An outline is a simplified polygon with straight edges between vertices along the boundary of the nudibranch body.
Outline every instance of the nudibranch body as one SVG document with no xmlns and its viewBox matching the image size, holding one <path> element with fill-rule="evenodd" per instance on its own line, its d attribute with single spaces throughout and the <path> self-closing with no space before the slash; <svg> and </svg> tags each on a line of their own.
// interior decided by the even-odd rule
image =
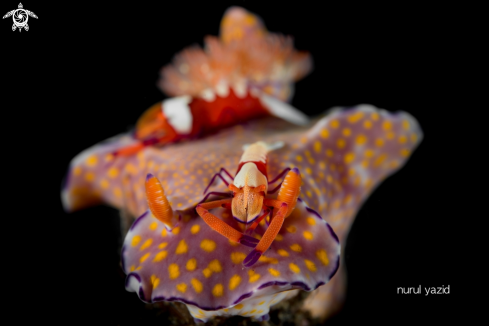
<svg viewBox="0 0 489 326">
<path fill-rule="evenodd" d="M 193 139 L 251 119 L 274 115 L 296 124 L 306 124 L 309 118 L 287 103 L 292 97 L 293 83 L 308 74 L 312 68 L 312 60 L 308 53 L 295 51 L 290 38 L 268 32 L 260 19 L 256 16 L 239 7 L 232 7 L 226 11 L 222 21 L 219 38 L 208 36 L 205 40 L 206 50 L 195 47 L 189 48 L 176 55 L 173 64 L 164 67 L 159 85 L 162 91 L 173 97 L 154 105 L 143 114 L 136 124 L 134 143 L 115 151 L 116 156 L 133 154 L 148 145 L 165 144 L 185 139 Z"/>
<path fill-rule="evenodd" d="M 363 202 L 380 182 L 403 166 L 424 135 L 416 120 L 405 112 L 390 113 L 366 104 L 351 108 L 334 110 L 308 127 L 297 126 L 273 117 L 251 121 L 244 125 L 235 126 L 203 139 L 162 148 L 146 148 L 135 156 L 114 158 L 107 155 L 115 148 L 127 142 L 130 136 L 122 135 L 95 146 L 82 153 L 72 161 L 66 184 L 62 191 L 63 202 L 66 210 L 75 210 L 91 204 L 104 202 L 113 206 L 127 210 L 134 216 L 139 216 L 148 210 L 145 194 L 146 174 L 151 173 L 160 179 L 170 204 L 177 210 L 190 211 L 202 200 L 204 190 L 214 174 L 222 168 L 232 170 L 238 165 L 243 145 L 262 140 L 267 143 L 284 142 L 283 147 L 269 153 L 267 164 L 269 176 L 276 176 L 287 167 L 300 169 L 302 175 L 301 200 L 309 206 L 313 208 L 332 226 L 340 241 L 344 241 L 356 213 Z M 340 267 L 339 271 L 329 284 L 316 290 L 322 298 L 320 309 L 329 313 L 340 307 L 344 296 L 344 268 Z M 308 220 L 305 215 L 291 225 L 284 225 L 281 232 L 304 237 L 304 233 L 299 227 L 301 221 Z M 284 245 L 284 242 L 275 241 L 264 256 L 283 259 L 275 245 Z M 211 232 L 212 236 L 209 240 L 222 241 L 232 247 L 227 240 L 202 223 L 199 230 Z M 189 213 L 191 217 L 188 224 L 183 217 L 182 227 L 189 228 L 201 218 Z M 222 182 L 211 186 L 210 191 L 222 192 L 228 190 Z M 154 242 L 151 254 L 155 257 L 162 239 L 152 238 Z M 155 221 L 147 216 L 138 221 L 131 232 L 146 220 L 150 225 Z M 179 271 L 186 267 L 187 261 L 181 260 L 179 264 Z M 249 254 L 250 249 L 240 245 L 243 254 Z M 294 250 L 290 247 L 295 243 L 287 243 L 289 256 Z M 130 273 L 131 265 L 126 258 L 124 263 Z M 129 233 L 126 242 L 131 241 L 135 233 Z M 135 246 L 134 254 L 141 252 L 140 247 Z M 175 251 L 180 241 L 172 242 Z M 226 219 L 219 211 L 216 216 Z M 125 257 L 131 256 L 128 251 L 124 251 Z M 150 286 L 142 282 L 142 289 Z M 217 257 L 207 262 L 204 268 Z M 147 233 L 145 241 L 151 236 Z"/>
</svg>

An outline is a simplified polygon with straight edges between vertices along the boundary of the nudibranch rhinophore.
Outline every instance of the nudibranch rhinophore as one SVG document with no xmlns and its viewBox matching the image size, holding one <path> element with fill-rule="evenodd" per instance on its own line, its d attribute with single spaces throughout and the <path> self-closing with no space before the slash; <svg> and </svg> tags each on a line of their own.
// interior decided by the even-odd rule
<svg viewBox="0 0 489 326">
<path fill-rule="evenodd" d="M 172 64 L 165 66 L 162 70 L 159 86 L 162 91 L 172 97 L 150 107 L 137 122 L 134 135 L 136 142 L 114 151 L 115 155 L 131 155 L 148 145 L 162 145 L 186 139 L 193 139 L 251 119 L 274 115 L 297 124 L 307 124 L 308 117 L 287 103 L 291 99 L 293 92 L 293 83 L 308 74 L 312 68 L 312 59 L 308 53 L 295 51 L 291 38 L 268 32 L 260 18 L 239 7 L 232 7 L 226 11 L 222 20 L 219 37 L 208 36 L 205 40 L 205 51 L 195 46 L 184 50 L 175 56 Z"/>
<path fill-rule="evenodd" d="M 288 167 L 300 169 L 302 178 L 301 195 L 302 204 L 311 207 L 330 224 L 340 241 L 344 241 L 358 209 L 374 188 L 388 176 L 402 167 L 423 137 L 419 124 L 410 114 L 403 112 L 391 113 L 366 104 L 350 108 L 333 110 L 327 115 L 305 127 L 293 125 L 286 121 L 272 117 L 256 120 L 226 129 L 206 138 L 162 148 L 146 148 L 134 156 L 113 158 L 107 154 L 131 140 L 129 135 L 117 136 L 86 150 L 73 159 L 62 194 L 63 203 L 66 210 L 70 211 L 103 202 L 128 211 L 134 216 L 140 216 L 148 210 L 145 193 L 146 174 L 151 173 L 161 181 L 170 205 L 177 211 L 192 211 L 203 198 L 203 193 L 212 177 L 222 167 L 230 171 L 236 168 L 242 153 L 242 146 L 262 140 L 267 143 L 283 142 L 284 146 L 269 153 L 268 163 L 268 173 L 272 178 Z M 316 289 L 323 292 L 325 300 L 321 301 L 321 310 L 329 314 L 343 302 L 345 269 L 341 265 L 337 274 L 328 285 Z M 137 221 L 128 235 L 125 248 L 144 251 L 141 247 L 150 237 L 149 232 L 141 245 L 132 247 L 133 230 L 139 230 L 139 223 L 155 222 L 147 215 Z M 298 222 L 283 229 L 284 235 L 301 235 L 301 228 L 307 226 Z M 201 218 L 189 212 L 190 218 L 187 223 L 182 216 L 182 228 L 189 228 Z M 207 230 L 215 235 L 208 239 L 216 242 L 225 239 L 202 223 L 200 230 Z M 209 190 L 217 192 L 228 191 L 224 183 L 215 183 Z M 280 261 L 283 256 L 272 248 L 264 254 Z M 186 270 L 187 261 L 183 259 L 177 263 L 180 272 Z M 279 245 L 289 246 L 288 254 L 297 253 L 290 247 L 295 243 L 273 242 Z M 124 249 L 125 265 L 130 270 L 132 265 L 128 265 L 129 251 Z M 151 248 L 156 248 L 166 240 L 151 238 L 155 242 Z M 200 247 L 200 243 L 195 245 L 185 238 L 186 245 Z M 211 260 L 199 268 L 209 268 Z M 135 281 L 130 281 L 127 286 L 134 287 Z M 245 253 L 251 249 L 238 247 Z M 318 262 L 308 258 L 318 267 Z M 142 284 L 143 290 L 150 285 Z M 306 222 L 309 215 L 303 215 Z M 172 248 L 178 247 L 180 240 Z"/>
</svg>

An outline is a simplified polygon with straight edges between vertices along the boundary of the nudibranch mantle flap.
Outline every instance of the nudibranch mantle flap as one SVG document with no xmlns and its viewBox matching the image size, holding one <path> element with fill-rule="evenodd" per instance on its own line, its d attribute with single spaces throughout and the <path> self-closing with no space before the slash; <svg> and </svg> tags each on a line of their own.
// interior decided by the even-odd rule
<svg viewBox="0 0 489 326">
<path fill-rule="evenodd" d="M 179 213 L 183 215 L 183 222 L 170 232 L 148 211 L 138 218 L 126 236 L 122 252 L 123 269 L 128 275 L 126 283 L 127 290 L 136 292 L 142 300 L 147 302 L 166 301 L 180 301 L 186 304 L 194 318 L 204 321 L 211 317 L 221 315 L 241 315 L 260 319 L 267 315 L 270 307 L 286 296 L 286 291 L 297 289 L 311 291 L 328 282 L 336 272 L 339 266 L 340 244 L 331 227 L 315 212 L 307 207 L 302 201 L 298 201 L 295 209 L 285 221 L 282 229 L 270 248 L 252 268 L 243 269 L 242 262 L 251 248 L 229 241 L 208 227 L 205 223 L 192 209 Z M 214 211 L 217 216 L 233 227 L 239 228 L 238 223 L 232 218 L 230 210 L 222 208 Z M 266 228 L 265 223 L 260 223 L 256 230 L 258 237 L 264 234 Z"/>
</svg>

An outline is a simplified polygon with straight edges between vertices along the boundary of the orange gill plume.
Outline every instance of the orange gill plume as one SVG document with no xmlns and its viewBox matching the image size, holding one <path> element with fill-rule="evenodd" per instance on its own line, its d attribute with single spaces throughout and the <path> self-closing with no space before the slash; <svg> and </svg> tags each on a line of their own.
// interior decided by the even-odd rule
<svg viewBox="0 0 489 326">
<path fill-rule="evenodd" d="M 312 60 L 309 53 L 295 50 L 291 37 L 281 35 L 268 32 L 260 18 L 242 8 L 232 7 L 226 11 L 222 20 L 219 37 L 211 36 L 205 37 L 205 51 L 195 46 L 184 50 L 175 56 L 173 64 L 165 66 L 162 70 L 159 85 L 162 91 L 171 96 L 189 95 L 195 97 L 200 96 L 209 90 L 218 90 L 228 85 L 237 88 L 249 87 L 265 93 L 283 101 L 289 101 L 293 94 L 293 82 L 305 77 L 312 69 Z"/>
</svg>

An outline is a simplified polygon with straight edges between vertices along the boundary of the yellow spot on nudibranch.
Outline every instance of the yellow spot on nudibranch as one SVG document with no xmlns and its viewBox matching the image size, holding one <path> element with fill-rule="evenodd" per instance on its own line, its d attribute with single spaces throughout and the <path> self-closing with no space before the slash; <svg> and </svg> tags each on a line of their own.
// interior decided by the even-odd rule
<svg viewBox="0 0 489 326">
<path fill-rule="evenodd" d="M 168 244 L 167 242 L 164 242 L 158 245 L 159 250 L 160 249 L 164 249 Z"/>
<path fill-rule="evenodd" d="M 326 129 L 322 129 L 320 133 L 321 137 L 326 139 L 327 138 L 329 137 L 329 131 Z"/>
<path fill-rule="evenodd" d="M 386 120 L 382 123 L 382 126 L 383 130 L 387 131 L 391 129 L 392 127 L 392 123 L 390 121 Z"/>
<path fill-rule="evenodd" d="M 402 127 L 406 130 L 408 130 L 410 126 L 408 121 L 407 120 L 403 120 L 402 123 Z"/>
<path fill-rule="evenodd" d="M 212 275 L 212 271 L 208 268 L 204 268 L 206 269 L 202 270 L 203 275 L 207 278 L 208 278 Z"/>
<path fill-rule="evenodd" d="M 194 234 L 198 233 L 200 229 L 200 225 L 196 224 L 192 226 L 190 231 L 191 231 L 192 234 Z"/>
<path fill-rule="evenodd" d="M 294 244 L 290 246 L 291 250 L 292 250 L 296 252 L 300 252 L 302 251 L 302 247 L 298 244 Z"/>
<path fill-rule="evenodd" d="M 359 111 L 352 115 L 348 116 L 347 121 L 351 123 L 355 123 L 360 120 L 363 116 L 363 112 Z"/>
<path fill-rule="evenodd" d="M 203 240 L 202 240 L 200 245 L 201 249 L 202 249 L 207 252 L 211 252 L 215 250 L 216 246 L 216 244 L 213 240 L 205 239 Z"/>
<path fill-rule="evenodd" d="M 241 277 L 239 275 L 235 274 L 236 275 L 232 276 L 229 282 L 229 288 L 230 290 L 234 290 L 239 285 L 241 281 Z"/>
<path fill-rule="evenodd" d="M 364 135 L 361 134 L 356 137 L 356 144 L 358 145 L 362 145 L 366 143 L 367 139 L 365 135 Z"/>
<path fill-rule="evenodd" d="M 223 285 L 219 283 L 215 285 L 212 291 L 212 293 L 215 297 L 219 297 L 223 295 Z"/>
<path fill-rule="evenodd" d="M 274 239 L 277 241 L 282 241 L 283 240 L 283 236 L 281 234 L 277 234 L 276 238 Z"/>
<path fill-rule="evenodd" d="M 157 222 L 153 222 L 149 225 L 149 229 L 153 231 L 157 228 L 158 225 Z"/>
<path fill-rule="evenodd" d="M 114 196 L 118 197 L 118 198 L 122 197 L 122 192 L 120 188 L 115 188 L 113 191 Z"/>
<path fill-rule="evenodd" d="M 171 232 L 175 235 L 178 235 L 181 229 L 179 226 L 174 228 L 173 228 Z"/>
<path fill-rule="evenodd" d="M 372 122 L 369 120 L 365 120 L 364 123 L 364 128 L 366 129 L 370 129 L 372 126 Z"/>
<path fill-rule="evenodd" d="M 257 281 L 259 280 L 257 279 L 259 279 L 261 275 L 257 273 L 256 274 L 253 270 L 249 269 L 251 270 L 248 270 L 249 279 L 249 283 L 253 283 Z"/>
<path fill-rule="evenodd" d="M 319 141 L 315 141 L 314 146 L 314 150 L 316 153 L 320 153 L 321 151 L 321 142 Z"/>
<path fill-rule="evenodd" d="M 93 155 L 89 157 L 88 157 L 85 163 L 89 166 L 92 167 L 96 165 L 98 161 L 97 157 Z"/>
<path fill-rule="evenodd" d="M 400 156 L 407 157 L 410 155 L 410 151 L 407 149 L 401 149 L 400 154 L 402 155 Z"/>
<path fill-rule="evenodd" d="M 337 140 L 337 147 L 340 149 L 344 148 L 346 144 L 345 140 L 341 138 Z"/>
<path fill-rule="evenodd" d="M 109 183 L 106 179 L 102 179 L 104 180 L 101 180 L 100 185 L 102 189 L 108 189 L 109 185 Z"/>
<path fill-rule="evenodd" d="M 284 257 L 288 257 L 289 255 L 287 251 L 283 249 L 280 249 L 277 251 L 279 255 Z"/>
<path fill-rule="evenodd" d="M 145 255 L 140 258 L 140 263 L 143 263 L 150 255 L 150 253 L 146 253 Z"/>
<path fill-rule="evenodd" d="M 244 305 L 242 304 L 238 304 L 232 308 L 236 309 L 242 309 Z"/>
<path fill-rule="evenodd" d="M 111 167 L 108 171 L 108 176 L 111 178 L 115 178 L 117 177 L 119 172 L 117 168 L 113 167 Z"/>
<path fill-rule="evenodd" d="M 309 260 L 305 259 L 304 261 L 306 266 L 310 271 L 315 272 L 317 269 L 314 263 L 315 262 L 313 262 Z"/>
<path fill-rule="evenodd" d="M 408 138 L 404 135 L 400 135 L 402 136 L 399 136 L 398 141 L 401 145 L 402 144 L 406 143 L 407 139 Z"/>
<path fill-rule="evenodd" d="M 351 129 L 347 128 L 344 128 L 342 131 L 342 132 L 345 137 L 349 137 L 347 136 L 351 135 Z"/>
<path fill-rule="evenodd" d="M 160 251 L 160 252 L 156 254 L 154 260 L 153 258 L 153 262 L 159 262 L 165 258 L 166 258 L 166 257 L 168 253 L 167 251 Z"/>
<path fill-rule="evenodd" d="M 304 231 L 303 234 L 304 238 L 308 240 L 313 240 L 313 234 L 309 231 Z"/>
<path fill-rule="evenodd" d="M 376 158 L 373 164 L 374 167 L 377 167 L 382 164 L 387 157 L 387 153 L 386 155 L 385 153 L 381 155 Z"/>
<path fill-rule="evenodd" d="M 192 258 L 188 260 L 186 264 L 186 268 L 188 271 L 192 271 L 196 269 L 197 265 L 197 260 L 194 258 Z"/>
<path fill-rule="evenodd" d="M 329 264 L 329 260 L 326 251 L 324 249 L 320 249 L 316 251 L 316 257 L 320 260 L 322 264 L 327 266 Z"/>
<path fill-rule="evenodd" d="M 150 238 L 151 239 L 147 239 L 141 246 L 140 249 L 141 251 L 147 248 L 151 245 L 153 240 Z"/>
<path fill-rule="evenodd" d="M 139 245 L 138 244 L 141 240 L 141 236 L 137 235 L 133 237 L 131 243 L 132 247 L 133 246 Z"/>
<path fill-rule="evenodd" d="M 297 154 L 296 159 L 298 162 L 302 162 L 303 159 L 302 156 L 298 155 Z"/>
<path fill-rule="evenodd" d="M 80 166 L 76 166 L 73 171 L 73 173 L 75 176 L 79 176 L 81 174 L 82 170 Z"/>
<path fill-rule="evenodd" d="M 378 137 L 375 141 L 375 145 L 379 147 L 381 147 L 385 144 L 384 143 L 383 139 L 379 138 Z"/>
<path fill-rule="evenodd" d="M 183 254 L 188 252 L 188 246 L 183 238 L 179 243 L 175 251 L 175 254 Z"/>
<path fill-rule="evenodd" d="M 135 270 L 135 265 L 131 265 L 130 269 L 130 273 L 131 272 Z"/>
<path fill-rule="evenodd" d="M 299 266 L 293 263 L 289 263 L 289 267 L 291 271 L 297 274 L 300 273 L 300 269 Z"/>
<path fill-rule="evenodd" d="M 192 278 L 191 281 L 191 283 L 194 289 L 197 293 L 201 293 L 203 290 L 203 285 L 200 281 L 195 278 Z"/>
<path fill-rule="evenodd" d="M 231 259 L 234 264 L 238 264 L 242 263 L 242 262 L 246 256 L 247 255 L 241 252 L 232 252 L 231 255 Z"/>
<path fill-rule="evenodd" d="M 297 229 L 295 229 L 297 228 L 293 225 L 286 227 L 286 230 L 291 233 L 295 233 Z"/>
<path fill-rule="evenodd" d="M 150 279 L 152 286 L 153 284 L 153 289 L 157 287 L 159 285 L 160 281 L 160 279 L 155 276 L 157 275 L 152 275 Z"/>
<path fill-rule="evenodd" d="M 222 271 L 222 267 L 218 259 L 215 259 L 209 263 L 207 267 L 208 268 L 213 272 L 220 272 Z"/>
<path fill-rule="evenodd" d="M 95 177 L 94 173 L 90 172 L 87 172 L 85 175 L 85 180 L 89 182 L 93 181 L 95 178 Z"/>
<path fill-rule="evenodd" d="M 333 155 L 333 151 L 331 149 L 327 149 L 326 152 L 326 154 L 328 157 L 332 157 Z"/>
<path fill-rule="evenodd" d="M 411 142 L 415 143 L 417 140 L 417 136 L 414 132 L 413 135 L 412 133 L 410 137 L 411 141 Z"/>
<path fill-rule="evenodd" d="M 178 265 L 174 263 L 173 263 L 169 265 L 168 270 L 170 279 L 176 279 L 180 274 Z"/>
<path fill-rule="evenodd" d="M 186 292 L 187 286 L 185 283 L 179 283 L 181 284 L 177 284 L 176 287 L 179 292 L 184 293 Z"/>
<path fill-rule="evenodd" d="M 278 263 L 278 260 L 276 258 L 268 257 L 263 255 L 261 256 L 260 256 L 259 260 L 260 262 L 276 264 Z"/>
<path fill-rule="evenodd" d="M 344 157 L 344 160 L 346 164 L 350 164 L 355 158 L 355 156 L 353 152 L 351 152 L 347 153 Z"/>
<path fill-rule="evenodd" d="M 338 128 L 339 126 L 339 121 L 335 119 L 336 120 L 332 120 L 331 123 L 330 122 L 332 128 Z"/>
</svg>

